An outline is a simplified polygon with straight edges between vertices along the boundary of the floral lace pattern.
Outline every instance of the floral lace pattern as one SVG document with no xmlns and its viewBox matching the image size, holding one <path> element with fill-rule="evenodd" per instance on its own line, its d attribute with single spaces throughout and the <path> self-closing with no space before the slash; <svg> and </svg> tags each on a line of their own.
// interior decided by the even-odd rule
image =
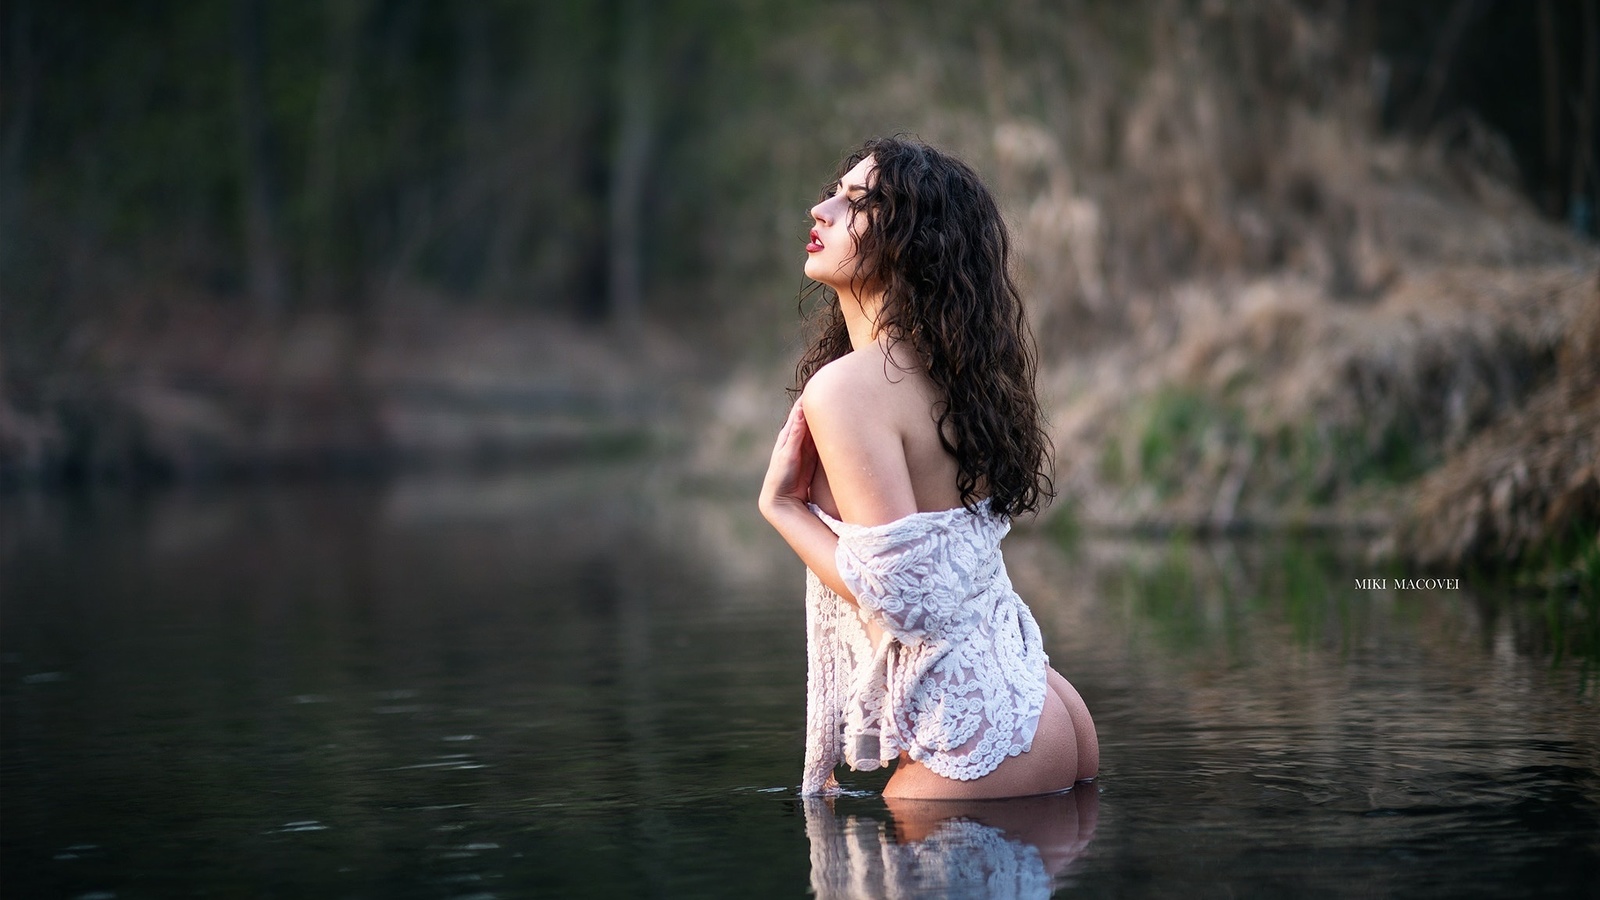
<svg viewBox="0 0 1600 900">
<path fill-rule="evenodd" d="M 974 512 L 964 508 L 913 514 L 884 525 L 862 526 L 836 521 L 813 505 L 812 509 L 839 537 L 836 559 L 841 578 L 859 603 L 859 610 L 807 573 L 808 687 L 806 760 L 801 793 L 812 796 L 838 790 L 832 769 L 842 761 L 858 771 L 873 770 L 905 753 L 940 776 L 967 781 L 990 773 L 1005 759 L 1030 749 L 1044 702 L 1046 658 L 1036 621 L 1013 589 L 998 546 L 1010 527 L 1009 520 L 990 515 L 985 502 Z"/>
</svg>

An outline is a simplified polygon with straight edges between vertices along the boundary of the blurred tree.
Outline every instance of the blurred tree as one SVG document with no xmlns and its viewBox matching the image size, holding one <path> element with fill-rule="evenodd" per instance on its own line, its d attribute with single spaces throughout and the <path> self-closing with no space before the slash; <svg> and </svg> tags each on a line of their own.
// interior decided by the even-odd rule
<svg viewBox="0 0 1600 900">
<path fill-rule="evenodd" d="M 914 3 L 833 0 L 801 8 L 760 0 L 636 0 L 450 3 L 443 0 L 147 0 L 12 1 L 0 14 L 0 288 L 8 353 L 52 358 L 76 324 L 120 308 L 132 296 L 186 296 L 276 317 L 315 309 L 363 314 L 424 295 L 446 303 L 501 303 L 606 321 L 740 314 L 751 286 L 790 285 L 807 203 L 835 154 L 869 134 L 912 129 L 995 168 L 1009 199 L 1056 198 L 1080 231 L 1093 219 L 1105 270 L 1091 295 L 1152 274 L 1292 263 L 1295 248 L 1277 234 L 1295 217 L 1342 216 L 1303 172 L 1294 184 L 1271 164 L 1292 109 L 1329 110 L 1357 84 L 1373 87 L 1388 125 L 1429 131 L 1471 109 L 1507 134 L 1523 176 L 1554 216 L 1567 217 L 1593 189 L 1594 0 L 1509 4 L 1467 0 L 1334 4 L 970 0 L 942 5 L 934 17 Z M 1021 125 L 1049 139 L 1028 163 L 998 154 L 995 127 Z M 1182 192 L 1153 188 L 1210 166 Z"/>
<path fill-rule="evenodd" d="M 274 321 L 282 314 L 287 292 L 285 264 L 279 240 L 281 199 L 274 169 L 277 154 L 270 121 L 266 111 L 265 60 L 262 0 L 235 0 L 237 79 L 237 109 L 240 133 L 241 181 L 243 201 L 246 267 L 248 271 L 249 291 L 258 315 L 266 321 Z"/>
<path fill-rule="evenodd" d="M 645 182 L 651 152 L 653 95 L 650 53 L 650 4 L 645 0 L 623 0 L 619 17 L 620 45 L 617 61 L 615 106 L 618 118 L 609 191 L 609 269 L 607 316 L 630 328 L 638 327 L 642 306 L 642 222 Z"/>
</svg>

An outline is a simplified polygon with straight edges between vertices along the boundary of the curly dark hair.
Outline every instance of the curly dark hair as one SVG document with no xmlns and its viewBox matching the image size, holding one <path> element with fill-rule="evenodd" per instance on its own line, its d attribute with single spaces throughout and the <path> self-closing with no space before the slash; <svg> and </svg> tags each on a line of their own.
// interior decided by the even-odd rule
<svg viewBox="0 0 1600 900">
<path fill-rule="evenodd" d="M 1009 267 L 1010 237 L 995 200 L 974 170 L 964 162 L 914 139 L 900 136 L 869 140 L 845 159 L 823 197 L 839 189 L 838 179 L 870 154 L 876 166 L 866 191 L 851 203 L 852 209 L 866 214 L 867 225 L 858 238 L 856 284 L 885 290 L 876 325 L 892 344 L 907 343 L 943 397 L 935 410 L 942 445 L 958 462 L 957 484 L 964 507 L 973 510 L 987 492 L 991 513 L 1006 517 L 1034 511 L 1054 496 L 1053 453 L 1034 388 L 1037 365 L 1031 332 Z M 802 294 L 801 303 L 820 294 L 818 331 L 796 368 L 795 392 L 799 392 L 819 368 L 853 351 L 837 292 L 814 281 Z"/>
</svg>

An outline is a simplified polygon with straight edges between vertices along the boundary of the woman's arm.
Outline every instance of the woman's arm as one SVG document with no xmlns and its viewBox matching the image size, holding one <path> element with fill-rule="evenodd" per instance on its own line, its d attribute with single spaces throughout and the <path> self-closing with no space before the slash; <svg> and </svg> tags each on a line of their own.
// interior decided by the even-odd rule
<svg viewBox="0 0 1600 900">
<path fill-rule="evenodd" d="M 804 398 L 794 404 L 776 442 L 758 502 L 760 510 L 769 523 L 781 534 L 805 564 L 831 589 L 841 597 L 853 603 L 855 598 L 844 588 L 835 560 L 838 536 L 809 509 L 811 479 L 817 470 L 818 456 L 803 413 Z"/>
<path fill-rule="evenodd" d="M 836 561 L 837 537 L 808 507 L 811 483 L 819 464 L 825 473 L 842 521 L 865 525 L 887 524 L 917 511 L 902 441 L 889 414 L 895 405 L 894 386 L 883 377 L 882 359 L 874 354 L 856 353 L 833 362 L 814 375 L 780 431 L 760 496 L 759 508 L 810 569 L 833 591 L 853 604 L 856 599 L 840 578 Z"/>
</svg>

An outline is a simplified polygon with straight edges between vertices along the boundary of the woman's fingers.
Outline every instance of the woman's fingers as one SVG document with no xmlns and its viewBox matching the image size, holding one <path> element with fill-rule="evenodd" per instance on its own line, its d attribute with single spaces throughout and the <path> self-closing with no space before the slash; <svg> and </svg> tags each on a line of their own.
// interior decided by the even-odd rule
<svg viewBox="0 0 1600 900">
<path fill-rule="evenodd" d="M 780 430 L 777 443 L 780 447 L 787 442 L 794 440 L 806 434 L 808 430 L 805 425 L 803 411 L 798 401 L 791 409 L 783 426 Z"/>
<path fill-rule="evenodd" d="M 785 420 L 778 433 L 776 444 L 780 446 L 796 431 L 796 426 L 801 416 L 799 403 L 797 402 L 788 413 Z"/>
<path fill-rule="evenodd" d="M 810 446 L 809 433 L 800 404 L 796 403 L 791 409 L 775 443 L 763 491 L 766 496 L 774 498 L 790 498 L 804 500 L 808 498 L 811 478 L 816 465 L 814 448 Z"/>
</svg>

